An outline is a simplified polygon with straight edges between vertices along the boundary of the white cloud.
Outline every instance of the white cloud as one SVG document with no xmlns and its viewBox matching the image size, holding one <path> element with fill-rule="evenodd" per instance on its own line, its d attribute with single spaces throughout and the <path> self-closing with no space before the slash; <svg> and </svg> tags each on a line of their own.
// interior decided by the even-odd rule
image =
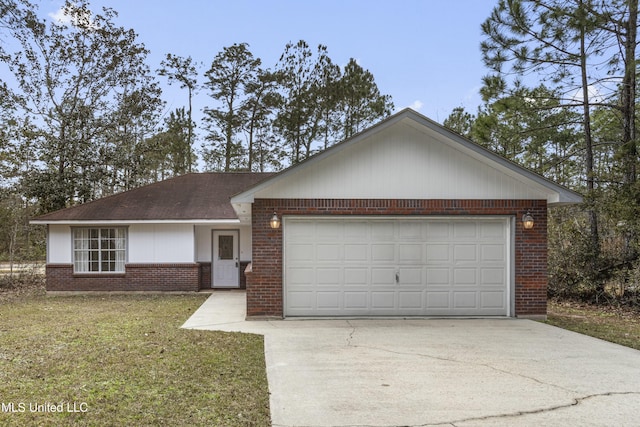
<svg viewBox="0 0 640 427">
<path fill-rule="evenodd" d="M 59 8 L 56 12 L 50 12 L 48 15 L 55 23 L 60 24 L 67 24 L 71 23 L 71 18 L 66 13 L 64 7 Z"/>
<path fill-rule="evenodd" d="M 589 98 L 589 103 L 596 103 L 603 102 L 604 97 L 602 96 L 601 92 L 597 87 L 593 85 L 589 85 L 587 89 L 587 93 Z M 575 102 L 583 103 L 584 97 L 582 89 L 577 89 L 571 98 Z"/>
<path fill-rule="evenodd" d="M 408 106 L 408 108 L 410 108 L 416 111 L 420 111 L 424 105 L 422 101 L 418 100 L 415 100 L 413 103 Z"/>
<path fill-rule="evenodd" d="M 91 12 L 88 11 L 82 15 L 78 14 L 74 14 L 73 8 L 70 10 L 63 6 L 55 12 L 48 13 L 48 15 L 57 25 L 69 25 L 90 30 L 96 30 L 97 26 L 92 18 Z"/>
</svg>

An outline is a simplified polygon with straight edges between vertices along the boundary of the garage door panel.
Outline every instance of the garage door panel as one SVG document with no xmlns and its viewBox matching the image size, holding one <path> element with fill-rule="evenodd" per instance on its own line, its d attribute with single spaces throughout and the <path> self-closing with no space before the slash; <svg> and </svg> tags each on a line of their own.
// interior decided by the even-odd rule
<svg viewBox="0 0 640 427">
<path fill-rule="evenodd" d="M 403 291 L 398 294 L 399 309 L 404 309 L 411 310 L 420 309 L 420 310 L 424 308 L 423 297 L 423 292 L 419 291 L 412 292 L 408 291 Z"/>
<path fill-rule="evenodd" d="M 492 292 L 481 292 L 481 307 L 487 309 L 504 309 L 506 304 L 506 297 L 505 292 L 501 291 L 494 291 Z"/>
<path fill-rule="evenodd" d="M 448 285 L 450 282 L 450 268 L 434 268 L 428 267 L 426 272 L 427 280 L 426 282 L 427 286 Z"/>
<path fill-rule="evenodd" d="M 314 269 L 310 267 L 306 268 L 302 267 L 303 268 L 289 268 L 287 271 L 287 279 L 289 284 L 293 286 L 298 286 L 305 285 L 310 286 L 314 283 L 315 275 Z"/>
<path fill-rule="evenodd" d="M 342 246 L 338 244 L 317 244 L 316 247 L 317 254 L 316 255 L 316 262 L 333 262 L 341 259 L 341 252 Z"/>
<path fill-rule="evenodd" d="M 315 304 L 314 297 L 314 292 L 310 291 L 292 291 L 287 293 L 287 306 L 294 310 L 309 310 L 313 309 Z"/>
<path fill-rule="evenodd" d="M 391 262 L 395 261 L 396 253 L 396 245 L 392 244 L 371 244 L 371 251 L 372 255 L 371 260 L 374 262 Z"/>
<path fill-rule="evenodd" d="M 386 286 L 395 284 L 395 276 L 396 270 L 392 267 L 385 268 L 371 268 L 371 285 L 376 286 L 381 285 Z"/>
<path fill-rule="evenodd" d="M 315 253 L 313 244 L 306 244 L 294 243 L 289 246 L 289 250 L 287 252 L 288 261 L 292 262 L 300 261 L 315 262 Z"/>
<path fill-rule="evenodd" d="M 348 263 L 351 262 L 359 262 L 368 261 L 369 257 L 369 246 L 365 244 L 344 244 L 344 261 Z"/>
<path fill-rule="evenodd" d="M 438 241 L 449 240 L 451 232 L 451 227 L 450 223 L 442 221 L 435 221 L 426 223 L 426 241 Z"/>
<path fill-rule="evenodd" d="M 423 263 L 423 244 L 399 244 L 397 249 L 398 253 L 398 263 Z"/>
<path fill-rule="evenodd" d="M 459 240 L 476 239 L 477 235 L 477 230 L 475 222 L 458 222 L 453 224 L 453 237 L 455 240 Z"/>
<path fill-rule="evenodd" d="M 369 240 L 369 225 L 368 221 L 362 221 L 357 220 L 353 221 L 350 221 L 348 227 L 344 227 L 344 237 L 346 242 L 352 241 L 361 242 Z"/>
<path fill-rule="evenodd" d="M 488 221 L 480 223 L 480 237 L 483 239 L 504 239 L 506 232 L 504 222 L 498 221 Z"/>
<path fill-rule="evenodd" d="M 473 291 L 461 291 L 457 292 L 453 292 L 453 309 L 477 309 L 478 307 L 477 292 Z"/>
<path fill-rule="evenodd" d="M 426 243 L 426 260 L 428 265 L 446 263 L 451 260 L 451 251 L 450 245 L 445 243 L 434 244 Z"/>
<path fill-rule="evenodd" d="M 495 286 L 502 287 L 506 281 L 506 272 L 504 268 L 500 267 L 496 267 L 492 268 L 481 268 L 480 273 L 481 279 L 479 283 L 480 286 Z"/>
<path fill-rule="evenodd" d="M 394 292 L 375 292 L 375 291 L 371 293 L 371 306 L 374 310 L 377 309 L 394 309 L 395 305 L 396 293 Z"/>
<path fill-rule="evenodd" d="M 335 310 L 340 310 L 340 293 L 335 291 L 333 292 L 316 292 L 316 305 L 318 309 L 323 310 L 328 310 L 326 309 Z"/>
<path fill-rule="evenodd" d="M 447 309 L 451 306 L 450 297 L 450 292 L 446 291 L 436 292 L 429 292 L 429 290 L 426 294 L 426 309 Z"/>
<path fill-rule="evenodd" d="M 423 270 L 421 267 L 413 268 L 404 267 L 400 267 L 398 270 L 398 285 L 416 285 L 420 286 L 424 283 L 423 274 Z"/>
<path fill-rule="evenodd" d="M 357 268 L 345 267 L 344 272 L 344 282 L 345 286 L 369 286 L 369 268 Z"/>
<path fill-rule="evenodd" d="M 477 283 L 477 272 L 475 268 L 454 268 L 453 273 L 454 279 L 453 286 L 457 287 L 460 286 L 466 286 L 473 285 Z"/>
<path fill-rule="evenodd" d="M 342 235 L 343 223 L 342 221 L 338 221 L 326 220 L 327 221 L 317 222 L 316 225 L 316 237 L 318 241 L 334 241 Z"/>
<path fill-rule="evenodd" d="M 401 241 L 415 241 L 422 242 L 424 239 L 424 223 L 420 222 L 412 221 L 398 221 L 398 236 Z"/>
<path fill-rule="evenodd" d="M 369 291 L 363 291 L 361 292 L 344 292 L 344 308 L 351 310 L 367 310 L 369 307 Z"/>
<path fill-rule="evenodd" d="M 395 241 L 395 236 L 396 222 L 393 220 L 381 220 L 374 223 L 369 223 L 371 238 L 372 241 Z"/>
<path fill-rule="evenodd" d="M 480 260 L 483 261 L 488 262 L 492 261 L 497 262 L 503 262 L 506 260 L 506 256 L 505 249 L 504 245 L 494 244 L 483 244 L 479 246 L 480 250 Z"/>
<path fill-rule="evenodd" d="M 507 315 L 509 311 L 509 263 L 511 258 L 509 220 L 502 218 L 483 218 L 477 217 L 389 219 L 336 217 L 330 218 L 285 218 L 284 260 L 285 280 L 285 316 L 394 315 Z"/>
<path fill-rule="evenodd" d="M 478 262 L 477 245 L 473 244 L 456 244 L 453 246 L 454 256 L 454 263 L 469 262 Z"/>
<path fill-rule="evenodd" d="M 316 268 L 316 281 L 319 286 L 327 285 L 336 286 L 341 286 L 342 282 L 342 269 L 338 268 Z"/>
</svg>

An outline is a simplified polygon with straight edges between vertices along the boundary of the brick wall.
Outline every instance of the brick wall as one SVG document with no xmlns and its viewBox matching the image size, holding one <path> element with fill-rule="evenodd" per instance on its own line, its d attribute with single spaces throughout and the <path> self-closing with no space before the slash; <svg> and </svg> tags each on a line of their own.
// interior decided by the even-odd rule
<svg viewBox="0 0 640 427">
<path fill-rule="evenodd" d="M 391 200 L 371 199 L 367 200 L 305 199 L 255 199 L 252 209 L 252 261 L 253 271 L 247 282 L 247 317 L 274 316 L 279 317 L 283 315 L 282 250 L 283 243 L 282 238 L 283 226 L 276 230 L 270 229 L 269 220 L 275 210 L 280 217 L 288 215 L 426 215 L 442 216 L 449 215 L 506 215 L 515 216 L 515 315 L 520 316 L 546 316 L 547 280 L 547 205 L 545 200 Z M 521 218 L 528 210 L 536 220 L 532 230 L 523 230 Z"/>
<path fill-rule="evenodd" d="M 211 289 L 212 278 L 211 277 L 211 262 L 200 262 L 200 278 L 199 289 Z"/>
<path fill-rule="evenodd" d="M 46 266 L 46 290 L 51 291 L 198 291 L 201 274 L 199 264 L 126 264 L 124 274 L 74 274 L 72 264 L 50 264 Z"/>
</svg>

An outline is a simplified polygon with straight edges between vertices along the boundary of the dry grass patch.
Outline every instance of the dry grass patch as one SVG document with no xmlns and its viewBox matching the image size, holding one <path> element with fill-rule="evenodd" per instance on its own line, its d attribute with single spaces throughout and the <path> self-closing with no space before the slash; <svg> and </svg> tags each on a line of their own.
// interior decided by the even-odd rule
<svg viewBox="0 0 640 427">
<path fill-rule="evenodd" d="M 564 302 L 550 301 L 548 309 L 548 319 L 546 323 L 629 347 L 640 350 L 640 312 L 628 308 L 603 306 L 597 306 L 572 302 Z"/>
<path fill-rule="evenodd" d="M 202 304 L 206 295 L 125 296 L 36 297 L 11 299 L 0 303 L 0 405 L 0 425 L 81 425 L 104 426 L 120 425 L 155 426 L 159 425 L 182 426 L 205 425 L 228 426 L 264 426 L 270 424 L 267 385 L 262 337 L 248 334 L 185 330 L 179 327 Z M 41 411 L 35 405 L 60 405 L 65 409 L 62 413 Z"/>
</svg>

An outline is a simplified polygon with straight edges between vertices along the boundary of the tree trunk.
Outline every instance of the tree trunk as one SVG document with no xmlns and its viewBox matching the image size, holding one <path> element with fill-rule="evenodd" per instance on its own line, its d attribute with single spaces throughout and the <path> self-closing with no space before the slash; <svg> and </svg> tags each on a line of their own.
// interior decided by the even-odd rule
<svg viewBox="0 0 640 427">
<path fill-rule="evenodd" d="M 638 0 L 628 0 L 629 13 L 628 18 L 624 25 L 625 39 L 624 37 L 625 69 L 622 84 L 621 108 L 623 117 L 622 151 L 623 155 L 624 185 L 630 189 L 626 194 L 633 194 L 633 188 L 637 180 L 637 163 L 638 159 L 635 118 L 636 112 L 635 104 L 636 100 L 636 48 L 638 8 Z M 625 242 L 625 259 L 629 260 L 637 258 L 637 252 L 633 243 L 637 238 L 637 232 L 633 228 L 623 233 Z"/>
<path fill-rule="evenodd" d="M 590 118 L 590 109 L 589 90 L 587 70 L 587 61 L 585 39 L 586 37 L 584 25 L 581 25 L 580 34 L 580 53 L 581 77 L 583 101 L 583 114 L 585 145 L 585 164 L 587 191 L 587 195 L 591 203 L 588 209 L 588 214 L 590 230 L 591 254 L 591 264 L 592 272 L 597 271 L 597 263 L 600 256 L 600 250 L 598 224 L 598 219 L 597 214 L 593 206 L 594 188 L 595 190 L 594 169 L 593 144 L 592 140 Z M 599 280 L 596 284 L 596 291 L 599 293 L 604 290 L 603 285 Z M 583 8 L 582 0 L 580 4 Z"/>
<path fill-rule="evenodd" d="M 635 117 L 636 75 L 636 49 L 638 6 L 638 0 L 628 0 L 629 14 L 625 27 L 626 38 L 624 40 L 625 62 L 625 71 L 622 84 L 622 100 L 623 128 L 623 137 L 622 141 L 624 157 L 625 179 L 625 184 L 632 184 L 636 182 L 637 178 L 637 151 L 636 140 Z"/>
<path fill-rule="evenodd" d="M 189 119 L 188 128 L 188 140 L 186 150 L 187 150 L 186 157 L 188 164 L 187 169 L 190 174 L 192 171 L 192 150 L 191 150 L 193 139 L 193 132 L 192 109 L 192 90 L 191 86 L 188 86 L 188 101 L 189 105 L 188 108 L 188 121 Z"/>
</svg>

